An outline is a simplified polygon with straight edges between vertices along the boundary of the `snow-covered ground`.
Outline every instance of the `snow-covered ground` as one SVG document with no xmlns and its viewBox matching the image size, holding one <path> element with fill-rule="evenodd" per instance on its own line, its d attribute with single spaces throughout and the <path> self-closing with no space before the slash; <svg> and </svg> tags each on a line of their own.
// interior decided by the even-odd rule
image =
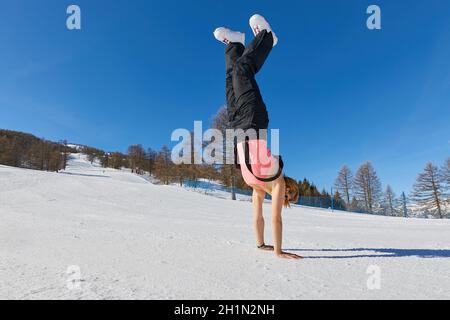
<svg viewBox="0 0 450 320">
<path fill-rule="evenodd" d="M 450 299 L 450 221 L 409 219 L 362 215 L 307 208 L 293 208 L 284 212 L 284 248 L 306 257 L 299 261 L 278 259 L 273 254 L 255 249 L 250 202 L 229 200 L 204 195 L 174 186 L 158 186 L 128 172 L 102 168 L 88 163 L 83 155 L 76 155 L 65 173 L 50 173 L 0 166 L 0 299 L 301 299 Z M 266 242 L 270 244 L 270 204 L 266 204 Z"/>
</svg>

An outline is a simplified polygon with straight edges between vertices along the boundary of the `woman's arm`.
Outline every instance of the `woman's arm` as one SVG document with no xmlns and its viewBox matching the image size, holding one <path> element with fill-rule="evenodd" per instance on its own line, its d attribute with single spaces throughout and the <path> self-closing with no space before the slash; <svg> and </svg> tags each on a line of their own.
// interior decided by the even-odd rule
<svg viewBox="0 0 450 320">
<path fill-rule="evenodd" d="M 284 197 L 284 187 L 285 189 L 284 179 L 277 179 L 272 189 L 272 229 L 274 245 L 274 250 L 277 255 L 282 254 L 282 218 L 281 216 Z"/>
<path fill-rule="evenodd" d="M 253 191 L 252 201 L 253 205 L 253 213 L 254 227 L 256 239 L 257 246 L 264 245 L 264 225 L 263 208 L 263 204 L 266 192 L 254 188 Z"/>
<path fill-rule="evenodd" d="M 285 196 L 285 184 L 283 176 L 276 180 L 272 189 L 272 228 L 274 243 L 274 248 L 275 254 L 281 258 L 297 259 L 301 258 L 300 256 L 282 251 L 282 218 L 281 216 L 283 204 Z"/>
</svg>

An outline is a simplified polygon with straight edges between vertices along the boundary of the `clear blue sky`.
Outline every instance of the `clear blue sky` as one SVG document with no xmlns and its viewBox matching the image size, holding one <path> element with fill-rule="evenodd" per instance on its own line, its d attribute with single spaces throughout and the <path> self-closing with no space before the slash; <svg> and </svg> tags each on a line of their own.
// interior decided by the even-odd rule
<svg viewBox="0 0 450 320">
<path fill-rule="evenodd" d="M 214 113 L 225 103 L 223 46 L 212 37 L 214 27 L 225 26 L 246 32 L 248 40 L 252 38 L 247 19 L 254 13 L 261 13 L 269 19 L 280 40 L 258 78 L 270 115 L 270 127 L 281 129 L 281 149 L 288 174 L 297 178 L 308 177 L 320 187 L 330 187 L 339 168 L 346 163 L 354 170 L 367 159 L 372 161 L 384 185 L 390 183 L 398 193 L 410 190 L 416 176 L 429 160 L 441 165 L 450 152 L 450 4 L 449 0 L 367 1 L 363 0 L 331 1 L 316 0 L 302 1 L 235 0 L 159 1 L 48 0 L 44 1 L 3 0 L 0 5 L 0 128 L 24 131 L 52 140 L 67 139 L 72 142 L 90 145 L 112 151 L 125 151 L 128 145 L 138 143 L 158 149 L 164 144 L 170 145 L 170 133 L 176 128 L 193 128 L 193 120 L 209 121 Z M 74 3 L 82 9 L 82 31 L 68 31 L 65 26 L 67 5 Z M 380 5 L 382 12 L 382 31 L 369 31 L 366 27 L 366 9 L 371 3 Z"/>
</svg>

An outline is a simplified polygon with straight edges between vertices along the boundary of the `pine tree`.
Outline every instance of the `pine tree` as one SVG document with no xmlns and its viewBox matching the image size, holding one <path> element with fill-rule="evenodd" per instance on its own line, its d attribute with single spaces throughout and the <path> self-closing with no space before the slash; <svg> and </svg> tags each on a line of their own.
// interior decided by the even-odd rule
<svg viewBox="0 0 450 320">
<path fill-rule="evenodd" d="M 425 167 L 424 171 L 418 175 L 416 182 L 413 188 L 412 198 L 422 209 L 427 211 L 441 219 L 444 217 L 443 202 L 443 198 L 445 195 L 443 185 L 443 177 L 439 169 L 431 163 L 428 163 Z"/>
<path fill-rule="evenodd" d="M 378 203 L 381 193 L 381 183 L 377 175 L 375 170 L 370 162 L 367 162 L 361 165 L 356 174 L 354 180 L 354 192 L 356 197 L 358 201 L 364 204 L 364 208 L 366 212 L 373 213 L 375 208 Z"/>
<path fill-rule="evenodd" d="M 345 200 L 348 206 L 350 203 L 351 195 L 351 191 L 353 183 L 353 176 L 351 171 L 348 166 L 344 165 L 340 170 L 337 177 L 335 181 L 335 186 L 338 191 L 343 195 Z"/>
<path fill-rule="evenodd" d="M 333 197 L 333 205 L 334 209 L 339 210 L 345 210 L 346 208 L 345 201 L 343 200 L 339 191 L 336 191 Z"/>
</svg>

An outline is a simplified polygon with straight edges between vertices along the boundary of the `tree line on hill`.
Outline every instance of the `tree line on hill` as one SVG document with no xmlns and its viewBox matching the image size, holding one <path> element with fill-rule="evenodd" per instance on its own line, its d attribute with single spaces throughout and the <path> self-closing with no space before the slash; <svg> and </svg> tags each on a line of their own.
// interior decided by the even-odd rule
<svg viewBox="0 0 450 320">
<path fill-rule="evenodd" d="M 236 193 L 239 189 L 247 191 L 251 190 L 245 183 L 239 170 L 232 164 L 217 165 L 197 164 L 185 164 L 175 165 L 171 159 L 171 150 L 165 145 L 159 151 L 136 144 L 129 146 L 126 153 L 116 152 L 107 152 L 100 149 L 87 146 L 81 146 L 77 148 L 68 146 L 66 141 L 53 142 L 38 138 L 30 134 L 7 130 L 0 130 L 0 164 L 37 170 L 56 171 L 65 170 L 70 153 L 83 152 L 91 162 L 98 161 L 100 165 L 106 168 L 122 169 L 127 168 L 132 172 L 140 175 L 147 174 L 153 177 L 163 184 L 177 183 L 182 186 L 185 182 L 195 183 L 202 179 L 219 182 L 230 189 L 232 198 L 236 200 Z M 350 211 L 395 216 L 406 216 L 412 213 L 418 212 L 440 218 L 448 217 L 450 205 L 449 193 L 450 189 L 450 158 L 440 168 L 431 163 L 427 164 L 423 172 L 419 174 L 413 190 L 408 197 L 403 193 L 399 198 L 388 184 L 383 192 L 381 182 L 372 164 L 368 162 L 361 165 L 354 174 L 348 166 L 344 165 L 339 172 L 334 185 L 336 191 L 331 194 L 325 190 L 319 191 L 317 187 L 307 179 L 297 180 L 300 192 L 300 204 L 328 207 Z M 214 118 L 212 128 L 225 129 L 226 115 L 223 107 Z"/>
<path fill-rule="evenodd" d="M 98 149 L 87 147 L 82 148 L 81 152 L 87 154 L 89 162 L 97 159 L 102 166 L 118 169 L 123 168 L 128 168 L 134 173 L 142 175 L 147 174 L 153 177 L 163 184 L 177 183 L 182 187 L 186 181 L 194 185 L 201 179 L 212 181 L 216 181 L 229 188 L 232 194 L 232 199 L 236 199 L 236 192 L 239 190 L 252 190 L 246 184 L 243 179 L 240 170 L 236 169 L 235 165 L 229 164 L 219 165 L 197 164 L 181 164 L 175 165 L 171 159 L 171 151 L 165 144 L 158 152 L 150 148 L 146 149 L 139 144 L 129 146 L 126 154 L 118 153 L 108 153 Z M 302 181 L 298 181 L 299 190 L 302 197 L 315 198 L 320 199 L 324 203 L 332 203 L 336 209 L 344 209 L 344 203 L 338 191 L 333 196 L 324 189 L 321 193 L 316 186 L 307 179 L 305 177 Z"/>
<path fill-rule="evenodd" d="M 9 166 L 26 168 L 38 170 L 55 171 L 63 170 L 66 167 L 69 153 L 76 151 L 67 146 L 67 141 L 62 141 L 57 143 L 38 138 L 30 134 L 26 133 L 0 129 L 0 164 Z"/>
<path fill-rule="evenodd" d="M 129 145 L 126 153 L 118 152 L 109 152 L 96 148 L 88 146 L 69 147 L 66 141 L 53 142 L 38 138 L 30 134 L 7 130 L 0 130 L 0 164 L 17 167 L 57 172 L 66 168 L 69 154 L 81 152 L 86 155 L 89 162 L 97 161 L 103 168 L 128 169 L 134 173 L 142 175 L 147 174 L 153 177 L 163 184 L 177 183 L 181 186 L 188 181 L 194 184 L 201 179 L 216 181 L 229 188 L 232 194 L 232 198 L 236 200 L 236 194 L 239 190 L 250 191 L 251 189 L 245 183 L 239 170 L 233 165 L 209 165 L 205 164 L 197 165 L 181 164 L 176 166 L 171 159 L 171 150 L 165 145 L 158 151 L 151 148 L 145 148 L 140 144 Z M 320 192 L 315 185 L 306 179 L 298 182 L 301 196 L 315 198 L 320 198 L 330 202 L 332 197 L 327 191 Z M 333 198 L 336 208 L 340 208 L 341 198 L 337 192 Z"/>
<path fill-rule="evenodd" d="M 440 219 L 448 217 L 450 206 L 450 157 L 440 168 L 431 163 L 426 164 L 423 172 L 418 175 L 412 191 L 408 197 L 403 192 L 399 198 L 389 184 L 383 191 L 381 182 L 371 162 L 363 163 L 358 169 L 354 175 L 349 167 L 345 165 L 341 168 L 335 180 L 335 188 L 341 193 L 345 207 L 349 211 L 363 212 L 393 216 L 408 216 L 408 211 L 414 215 L 425 216 L 433 216 Z"/>
</svg>

